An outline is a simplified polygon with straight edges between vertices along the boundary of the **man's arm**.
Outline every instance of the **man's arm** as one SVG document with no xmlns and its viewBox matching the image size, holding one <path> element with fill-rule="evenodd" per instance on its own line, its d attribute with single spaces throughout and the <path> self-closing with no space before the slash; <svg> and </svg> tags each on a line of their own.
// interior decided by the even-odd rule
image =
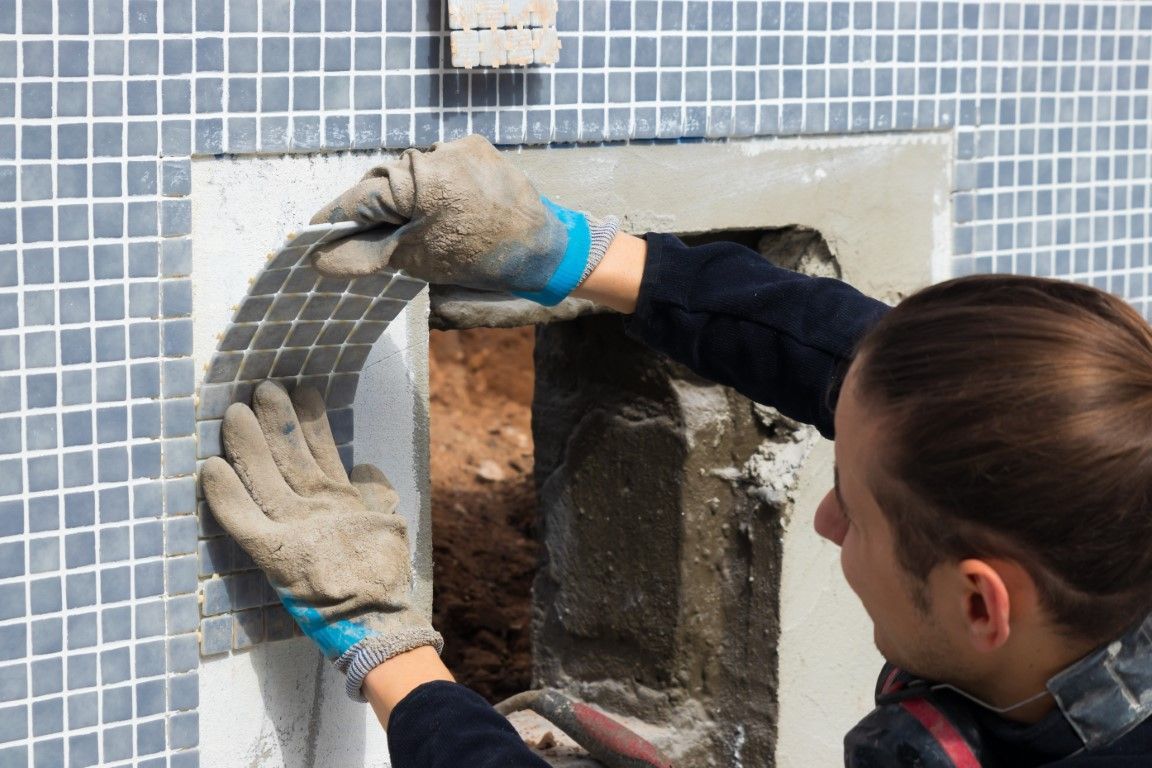
<svg viewBox="0 0 1152 768">
<path fill-rule="evenodd" d="M 433 647 L 423 647 L 394 657 L 377 666 L 365 678 L 363 691 L 388 735 L 390 757 L 394 768 L 506 768 L 547 768 L 547 764 L 527 747 L 510 723 L 475 692 L 455 682 Z"/>
<path fill-rule="evenodd" d="M 679 361 L 706 378 L 733 387 L 755 401 L 772 406 L 791 418 L 817 426 L 826 437 L 833 434 L 832 415 L 839 383 L 860 339 L 889 308 L 839 280 L 806 276 L 771 264 L 752 250 L 728 242 L 689 247 L 672 235 L 650 234 L 644 239 L 618 234 L 600 264 L 574 293 L 630 315 L 626 329 L 631 336 Z"/>
</svg>

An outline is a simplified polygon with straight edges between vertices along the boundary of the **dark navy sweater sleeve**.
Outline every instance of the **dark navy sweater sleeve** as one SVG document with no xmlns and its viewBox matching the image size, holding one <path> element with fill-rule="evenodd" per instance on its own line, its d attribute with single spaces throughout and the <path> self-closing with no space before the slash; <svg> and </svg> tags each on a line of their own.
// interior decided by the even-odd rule
<svg viewBox="0 0 1152 768">
<path fill-rule="evenodd" d="M 753 250 L 728 242 L 689 247 L 672 235 L 648 234 L 647 257 L 637 308 L 626 324 L 630 336 L 684 364 L 703 377 L 731 387 L 755 401 L 779 409 L 785 416 L 816 426 L 825 437 L 833 437 L 833 411 L 839 385 L 860 339 L 889 308 L 839 280 L 807 276 L 772 265 Z"/>
<path fill-rule="evenodd" d="M 499 714 L 478 694 L 459 684 L 438 681 L 421 685 L 397 704 L 390 716 L 387 731 L 392 768 L 548 768 L 548 764 L 529 749 L 505 717 Z"/>
</svg>

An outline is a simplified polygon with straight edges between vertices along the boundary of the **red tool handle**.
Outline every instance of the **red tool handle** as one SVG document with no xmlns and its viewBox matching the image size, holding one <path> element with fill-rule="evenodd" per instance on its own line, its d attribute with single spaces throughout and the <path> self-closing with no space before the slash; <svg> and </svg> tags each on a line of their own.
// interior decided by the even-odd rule
<svg viewBox="0 0 1152 768">
<path fill-rule="evenodd" d="M 656 747 L 627 727 L 583 703 L 574 702 L 554 689 L 543 689 L 519 694 L 498 705 L 497 710 L 506 715 L 521 709 L 530 709 L 550 721 L 573 739 L 593 757 L 609 768 L 674 768 L 673 764 Z"/>
</svg>

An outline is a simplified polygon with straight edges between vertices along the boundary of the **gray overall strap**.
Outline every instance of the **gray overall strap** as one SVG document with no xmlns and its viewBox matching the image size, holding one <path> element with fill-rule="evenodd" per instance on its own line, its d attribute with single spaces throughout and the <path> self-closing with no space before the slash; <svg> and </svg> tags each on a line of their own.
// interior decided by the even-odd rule
<svg viewBox="0 0 1152 768">
<path fill-rule="evenodd" d="M 1051 678 L 1046 685 L 1064 715 L 1082 740 L 1088 751 L 1112 742 L 1132 730 L 1152 714 L 1152 613 L 1140 625 Z"/>
</svg>

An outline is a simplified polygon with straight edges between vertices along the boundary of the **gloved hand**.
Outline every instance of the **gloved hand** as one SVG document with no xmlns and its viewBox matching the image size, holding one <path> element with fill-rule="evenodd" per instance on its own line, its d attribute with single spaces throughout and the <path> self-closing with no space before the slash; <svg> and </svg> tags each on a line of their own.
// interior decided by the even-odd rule
<svg viewBox="0 0 1152 768">
<path fill-rule="evenodd" d="M 565 209 L 540 196 L 528 179 L 481 136 L 473 135 L 453 142 L 439 143 L 429 151 L 406 150 L 399 159 L 371 169 L 361 181 L 313 216 L 311 224 L 356 221 L 366 230 L 317 248 L 315 266 L 319 271 L 338 276 L 357 276 L 391 266 L 432 283 L 449 283 L 482 290 L 511 292 L 550 307 L 562 300 L 597 266 L 620 227 L 617 217 L 596 220 L 583 213 Z"/>
<path fill-rule="evenodd" d="M 364 702 L 360 690 L 365 676 L 376 666 L 397 654 L 429 644 L 442 651 L 442 639 L 425 616 L 410 606 L 411 566 L 405 521 L 394 513 L 398 497 L 380 470 L 368 464 L 355 467 L 348 482 L 332 436 L 321 396 L 314 389 L 298 389 L 291 398 L 280 384 L 265 381 L 256 388 L 252 409 L 238 403 L 229 407 L 223 419 L 222 438 L 230 463 L 219 457 L 208 458 L 200 474 L 204 494 L 216 518 L 266 574 L 286 608 L 304 632 L 347 677 L 346 691 L 351 698 Z"/>
</svg>

